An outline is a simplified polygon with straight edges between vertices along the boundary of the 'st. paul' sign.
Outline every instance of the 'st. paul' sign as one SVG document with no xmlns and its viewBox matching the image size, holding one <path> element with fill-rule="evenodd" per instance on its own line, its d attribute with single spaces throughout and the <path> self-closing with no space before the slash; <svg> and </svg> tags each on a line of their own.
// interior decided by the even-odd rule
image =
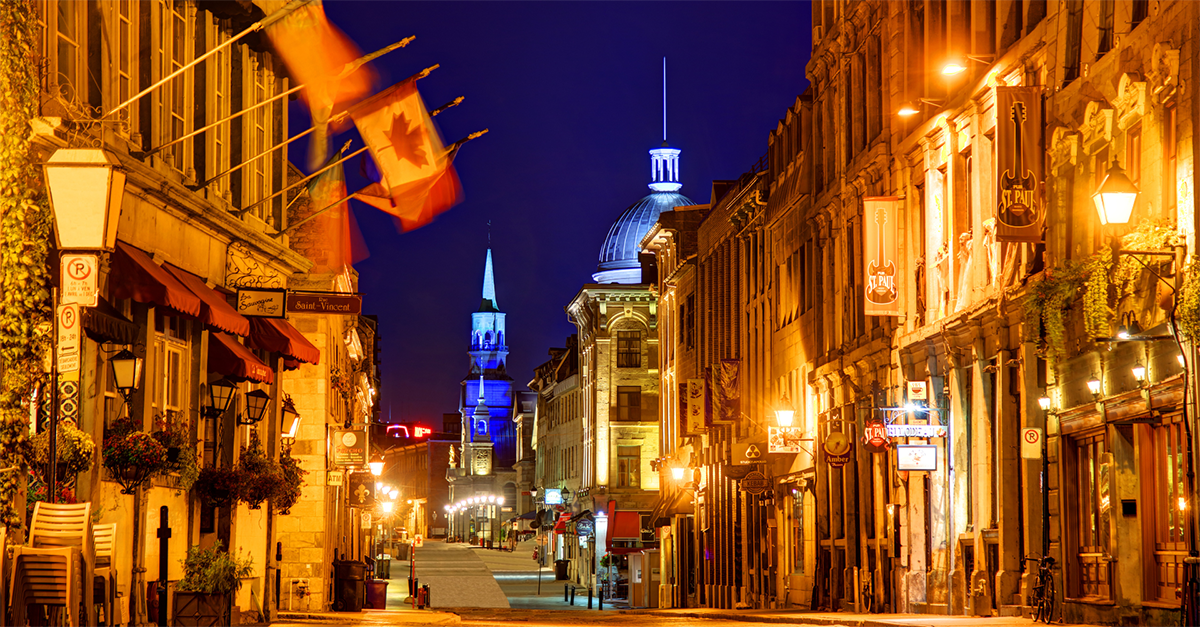
<svg viewBox="0 0 1200 627">
<path fill-rule="evenodd" d="M 996 87 L 996 124 L 997 240 L 1011 242 L 1041 242 L 1045 214 L 1043 187 L 1042 110 L 1041 87 Z"/>
<path fill-rule="evenodd" d="M 864 200 L 862 251 L 864 256 L 865 278 L 865 315 L 898 316 L 900 312 L 897 281 L 898 277 L 897 248 L 897 197 L 871 197 Z"/>
</svg>

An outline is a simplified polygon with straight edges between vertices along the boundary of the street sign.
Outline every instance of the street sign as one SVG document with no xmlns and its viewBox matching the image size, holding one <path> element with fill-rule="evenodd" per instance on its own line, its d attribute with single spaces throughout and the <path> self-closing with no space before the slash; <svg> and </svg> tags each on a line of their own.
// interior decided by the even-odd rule
<svg viewBox="0 0 1200 627">
<path fill-rule="evenodd" d="M 943 425 L 901 425 L 893 424 L 887 426 L 887 436 L 895 438 L 901 437 L 924 438 L 943 438 L 948 436 L 948 428 Z"/>
<path fill-rule="evenodd" d="M 733 445 L 733 463 L 738 464 L 751 464 L 764 462 L 767 451 L 767 442 L 759 440 L 753 440 L 742 442 L 735 442 Z"/>
<path fill-rule="evenodd" d="M 878 420 L 871 420 L 864 425 L 863 439 L 865 447 L 869 452 L 876 453 L 882 453 L 886 451 L 890 442 L 886 427 L 882 421 Z"/>
<path fill-rule="evenodd" d="M 771 486 L 771 480 L 766 477 L 763 473 L 756 471 L 752 471 L 745 476 L 740 482 L 740 486 L 742 490 L 755 495 L 760 494 Z"/>
<path fill-rule="evenodd" d="M 366 466 L 367 460 L 366 445 L 367 441 L 365 431 L 359 430 L 335 430 L 333 434 L 334 452 L 334 464 L 338 466 Z"/>
<path fill-rule="evenodd" d="M 795 454 L 804 451 L 801 443 L 810 439 L 806 438 L 802 427 L 768 427 L 768 452 L 774 454 Z"/>
<path fill-rule="evenodd" d="M 370 512 L 363 512 L 361 515 L 361 529 L 370 529 L 372 524 L 372 516 Z"/>
<path fill-rule="evenodd" d="M 94 254 L 63 254 L 61 258 L 60 293 L 60 303 L 74 303 L 82 306 L 93 307 L 97 305 L 98 299 L 97 281 L 98 275 L 98 257 Z"/>
<path fill-rule="evenodd" d="M 287 294 L 286 303 L 287 312 L 302 313 L 308 313 L 358 315 L 362 313 L 362 297 L 358 295 L 352 295 L 332 293 L 303 294 L 291 292 Z"/>
<path fill-rule="evenodd" d="M 1021 457 L 1024 459 L 1041 459 L 1042 455 L 1043 441 L 1044 434 L 1042 428 L 1032 427 L 1022 429 L 1021 450 Z"/>
<path fill-rule="evenodd" d="M 937 471 L 937 445 L 899 445 L 896 447 L 897 453 L 897 469 L 903 471 Z"/>
<path fill-rule="evenodd" d="M 338 471 L 328 471 L 326 485 L 328 486 L 335 487 L 344 485 L 344 480 L 345 472 L 340 470 Z"/>
<path fill-rule="evenodd" d="M 74 303 L 61 304 L 57 309 L 57 343 L 56 348 L 57 368 L 59 372 L 74 372 L 80 369 L 81 322 L 79 305 Z"/>
<path fill-rule="evenodd" d="M 236 311 L 244 316 L 257 317 L 280 318 L 285 316 L 286 289 L 237 289 Z"/>
<path fill-rule="evenodd" d="M 825 439 L 823 446 L 826 456 L 827 463 L 831 466 L 840 468 L 849 462 L 852 455 L 854 441 L 844 433 L 839 431 L 833 431 Z"/>
<path fill-rule="evenodd" d="M 414 536 L 413 547 L 418 548 L 423 547 L 424 539 L 422 534 L 415 534 Z"/>
</svg>

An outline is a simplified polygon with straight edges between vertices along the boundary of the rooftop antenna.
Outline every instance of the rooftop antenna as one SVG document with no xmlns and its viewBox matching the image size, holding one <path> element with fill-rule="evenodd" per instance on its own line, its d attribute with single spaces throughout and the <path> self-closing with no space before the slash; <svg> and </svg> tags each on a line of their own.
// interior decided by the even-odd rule
<svg viewBox="0 0 1200 627">
<path fill-rule="evenodd" d="M 666 58 L 664 55 L 663 60 L 663 145 L 666 146 L 667 138 L 667 116 L 666 93 Z"/>
<path fill-rule="evenodd" d="M 491 222 L 489 219 L 487 223 L 488 229 L 488 248 L 490 248 L 491 240 Z"/>
</svg>

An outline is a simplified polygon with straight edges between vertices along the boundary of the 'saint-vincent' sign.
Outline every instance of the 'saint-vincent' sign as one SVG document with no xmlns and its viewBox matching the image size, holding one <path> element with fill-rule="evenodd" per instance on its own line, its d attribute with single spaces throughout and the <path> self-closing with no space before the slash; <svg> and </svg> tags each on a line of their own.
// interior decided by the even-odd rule
<svg viewBox="0 0 1200 627">
<path fill-rule="evenodd" d="M 362 297 L 358 295 L 332 294 L 318 294 L 288 293 L 286 306 L 287 312 L 298 313 L 311 313 L 357 315 L 362 312 Z"/>
</svg>

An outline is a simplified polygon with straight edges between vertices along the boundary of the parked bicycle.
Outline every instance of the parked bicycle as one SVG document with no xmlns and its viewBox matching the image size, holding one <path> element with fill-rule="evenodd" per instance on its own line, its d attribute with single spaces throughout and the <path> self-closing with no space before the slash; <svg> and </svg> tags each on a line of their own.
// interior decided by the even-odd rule
<svg viewBox="0 0 1200 627">
<path fill-rule="evenodd" d="M 1197 572 L 1200 568 L 1200 557 L 1190 555 L 1184 558 L 1184 570 L 1183 585 L 1179 591 L 1181 603 L 1180 609 L 1181 611 L 1180 626 L 1187 627 L 1200 624 L 1200 579 Z"/>
<path fill-rule="evenodd" d="M 1034 622 L 1040 620 L 1048 624 L 1051 622 L 1055 606 L 1055 591 L 1052 571 L 1055 559 L 1047 554 L 1040 558 L 1026 557 L 1024 561 L 1036 562 L 1038 566 L 1030 599 L 1030 605 L 1035 609 Z"/>
<path fill-rule="evenodd" d="M 873 608 L 874 595 L 873 590 L 873 578 L 872 574 L 868 572 L 862 579 L 862 598 L 863 608 L 865 613 L 873 613 Z"/>
</svg>

